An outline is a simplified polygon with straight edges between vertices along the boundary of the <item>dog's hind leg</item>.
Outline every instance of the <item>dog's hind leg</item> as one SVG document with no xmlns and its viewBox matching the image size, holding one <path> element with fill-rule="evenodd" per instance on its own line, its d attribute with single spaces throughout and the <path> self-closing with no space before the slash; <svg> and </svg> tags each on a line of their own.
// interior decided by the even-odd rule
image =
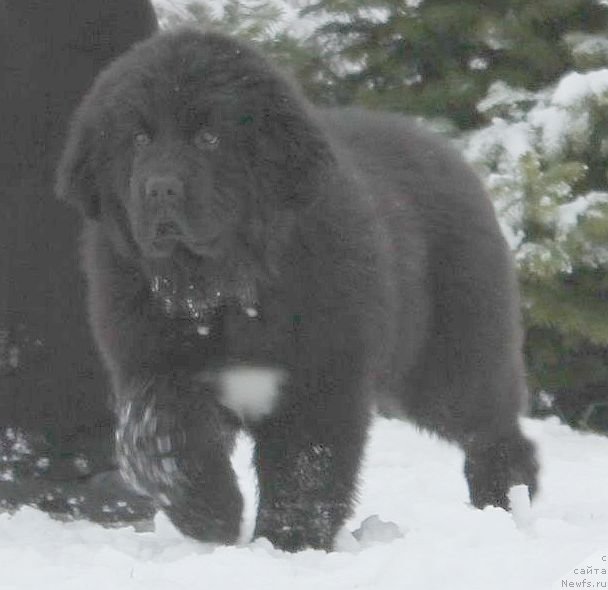
<svg viewBox="0 0 608 590">
<path fill-rule="evenodd" d="M 438 253 L 433 274 L 434 307 L 430 338 L 420 356 L 417 366 L 404 377 L 400 390 L 402 406 L 406 413 L 420 425 L 460 445 L 466 454 L 465 472 L 473 505 L 480 507 L 490 504 L 507 508 L 509 487 L 518 484 L 526 484 L 532 496 L 536 491 L 538 467 L 533 443 L 523 435 L 518 420 L 527 398 L 524 364 L 521 349 L 521 335 L 517 293 L 512 264 L 501 239 L 490 234 L 484 243 L 478 244 L 473 240 L 460 239 Z"/>
</svg>

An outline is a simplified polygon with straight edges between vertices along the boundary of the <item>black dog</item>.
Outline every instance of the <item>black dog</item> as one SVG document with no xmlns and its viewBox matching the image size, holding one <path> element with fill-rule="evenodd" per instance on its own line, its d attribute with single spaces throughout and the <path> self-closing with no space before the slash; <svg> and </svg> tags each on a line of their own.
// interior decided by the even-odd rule
<svg viewBox="0 0 608 590">
<path fill-rule="evenodd" d="M 306 546 L 330 548 L 335 533 L 350 513 L 375 391 L 392 397 L 414 422 L 460 444 L 466 452 L 466 472 L 473 504 L 508 507 L 508 487 L 525 482 L 534 493 L 537 469 L 533 447 L 519 430 L 518 413 L 527 396 L 521 354 L 517 289 L 512 263 L 490 203 L 475 176 L 454 152 L 401 117 L 356 111 L 318 111 L 304 101 L 292 85 L 252 48 L 224 36 L 187 30 L 162 35 L 136 46 L 101 74 L 75 117 L 58 176 L 58 195 L 82 206 L 86 219 L 83 240 L 84 268 L 88 278 L 91 324 L 113 382 L 119 423 L 117 449 L 124 475 L 139 489 L 152 496 L 184 533 L 205 541 L 235 542 L 243 504 L 229 460 L 234 431 L 244 425 L 255 438 L 260 504 L 255 533 L 290 551 Z"/>
</svg>

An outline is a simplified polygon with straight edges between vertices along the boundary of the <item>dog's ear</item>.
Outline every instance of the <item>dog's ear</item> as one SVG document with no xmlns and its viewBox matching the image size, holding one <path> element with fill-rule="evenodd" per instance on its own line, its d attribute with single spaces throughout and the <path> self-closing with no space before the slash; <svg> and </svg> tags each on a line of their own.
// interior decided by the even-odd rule
<svg viewBox="0 0 608 590">
<path fill-rule="evenodd" d="M 258 145 L 254 157 L 258 165 L 258 177 L 265 182 L 272 183 L 271 194 L 278 194 L 282 204 L 289 206 L 307 206 L 313 202 L 327 183 L 328 176 L 335 170 L 335 155 L 325 134 L 317 122 L 314 115 L 289 84 L 280 83 L 275 95 L 266 100 L 266 104 L 261 108 L 261 119 L 255 141 Z"/>
<path fill-rule="evenodd" d="M 72 120 L 65 146 L 57 167 L 55 191 L 58 198 L 78 207 L 83 212 L 85 216 L 91 219 L 97 219 L 100 214 L 100 198 L 97 181 L 93 172 L 92 159 L 94 155 L 94 143 L 96 135 L 91 127 L 87 126 L 78 114 Z"/>
<path fill-rule="evenodd" d="M 284 178 L 290 183 L 290 190 L 285 195 L 287 202 L 291 202 L 296 205 L 307 205 L 316 199 L 320 188 L 327 183 L 327 175 L 332 173 L 335 163 L 335 157 L 325 134 L 302 104 L 293 104 L 291 98 L 285 98 L 286 108 L 275 113 L 277 130 L 282 143 L 283 153 L 282 169 Z"/>
</svg>

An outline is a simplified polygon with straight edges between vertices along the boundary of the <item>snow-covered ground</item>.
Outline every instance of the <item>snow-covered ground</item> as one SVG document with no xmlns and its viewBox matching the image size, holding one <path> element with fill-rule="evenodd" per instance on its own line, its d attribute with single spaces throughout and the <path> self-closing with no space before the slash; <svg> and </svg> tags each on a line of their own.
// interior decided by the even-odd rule
<svg viewBox="0 0 608 590">
<path fill-rule="evenodd" d="M 204 545 L 182 537 L 161 514 L 156 519 L 154 532 L 137 532 L 131 528 L 108 529 L 86 522 L 61 523 L 34 509 L 23 509 L 14 515 L 0 514 L 0 590 L 109 590 L 194 590 L 368 590 L 540 590 L 555 588 L 608 588 L 608 438 L 574 432 L 556 420 L 525 420 L 525 429 L 539 445 L 542 465 L 540 496 L 530 509 L 516 489 L 514 514 L 491 508 L 479 512 L 468 505 L 466 484 L 462 472 L 462 452 L 399 421 L 376 419 L 361 480 L 360 501 L 355 515 L 338 541 L 339 551 L 328 553 L 309 550 L 294 555 L 277 551 L 263 540 L 232 547 Z M 245 537 L 252 529 L 255 495 L 247 441 L 242 440 L 234 459 L 249 503 L 243 528 Z M 286 27 L 300 30 L 310 30 L 296 15 L 300 0 L 276 0 L 284 6 Z M 180 12 L 188 0 L 155 0 L 157 6 Z M 580 80 L 569 79 L 568 89 L 580 88 Z M 220 11 L 221 0 L 206 3 Z M 358 529 L 357 538 L 349 534 Z"/>
<path fill-rule="evenodd" d="M 540 496 L 530 510 L 522 501 L 513 515 L 492 507 L 479 512 L 468 505 L 460 451 L 397 420 L 376 419 L 363 472 L 359 507 L 347 528 L 354 532 L 369 516 L 379 516 L 366 522 L 357 541 L 345 531 L 340 540 L 340 551 L 331 553 L 309 550 L 293 555 L 273 549 L 264 539 L 237 547 L 203 545 L 182 537 L 162 515 L 156 518 L 154 532 L 135 532 L 132 528 L 108 529 L 86 522 L 61 523 L 33 509 L 23 509 L 14 515 L 0 514 L 0 586 L 2 590 L 42 589 L 81 590 L 134 589 L 157 590 L 203 589 L 208 590 L 340 590 L 344 589 L 403 590 L 534 590 L 576 587 L 608 588 L 608 438 L 574 432 L 556 420 L 525 420 L 525 430 L 539 445 L 543 467 Z M 250 504 L 244 530 L 251 530 L 254 491 L 248 444 L 242 440 L 234 459 Z"/>
</svg>

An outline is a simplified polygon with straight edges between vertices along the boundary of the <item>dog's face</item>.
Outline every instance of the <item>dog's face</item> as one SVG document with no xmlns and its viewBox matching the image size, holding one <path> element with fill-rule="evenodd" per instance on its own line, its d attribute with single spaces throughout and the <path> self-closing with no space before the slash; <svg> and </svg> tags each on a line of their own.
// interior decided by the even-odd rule
<svg viewBox="0 0 608 590">
<path fill-rule="evenodd" d="M 132 235 L 144 257 L 152 259 L 172 257 L 177 247 L 183 247 L 195 255 L 208 258 L 216 258 L 222 255 L 228 242 L 233 242 L 238 223 L 243 219 L 247 203 L 242 198 L 244 187 L 238 187 L 238 179 L 227 173 L 230 163 L 230 144 L 234 143 L 234 128 L 220 123 L 221 117 L 212 111 L 213 106 L 201 109 L 199 105 L 179 105 L 167 116 L 160 118 L 156 114 L 139 116 L 136 125 L 127 118 L 121 121 L 123 128 L 128 126 L 131 139 L 130 156 L 131 166 L 120 175 L 121 185 L 119 191 Z"/>
<path fill-rule="evenodd" d="M 330 149 L 288 84 L 273 68 L 250 48 L 220 35 L 184 31 L 156 37 L 135 47 L 103 72 L 82 104 L 74 120 L 58 174 L 58 195 L 81 205 L 87 217 L 114 226 L 113 234 L 123 240 L 122 249 L 130 248 L 133 255 L 148 261 L 164 261 L 185 256 L 224 265 L 226 260 L 245 250 L 249 257 L 263 258 L 270 242 L 288 225 L 289 212 L 310 202 L 316 195 L 314 187 L 322 177 L 321 169 L 331 158 Z"/>
</svg>

